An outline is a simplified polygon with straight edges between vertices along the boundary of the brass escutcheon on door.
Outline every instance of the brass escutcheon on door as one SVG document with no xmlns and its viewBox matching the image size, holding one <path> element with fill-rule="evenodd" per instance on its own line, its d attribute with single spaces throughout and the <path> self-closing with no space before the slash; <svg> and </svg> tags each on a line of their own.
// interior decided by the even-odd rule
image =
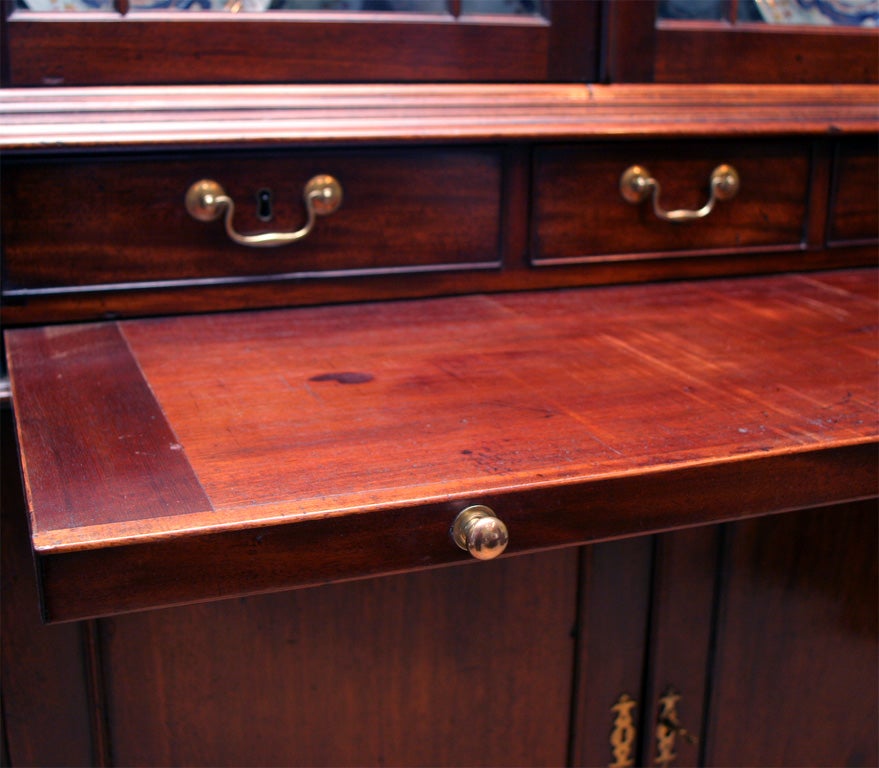
<svg viewBox="0 0 879 768">
<path fill-rule="evenodd" d="M 665 768 L 669 768 L 677 757 L 674 751 L 676 739 L 679 736 L 690 744 L 697 744 L 699 739 L 681 726 L 677 710 L 677 705 L 681 697 L 673 687 L 669 687 L 659 701 L 659 708 L 657 717 L 656 736 L 657 754 L 655 760 L 656 764 Z"/>
<path fill-rule="evenodd" d="M 638 703 L 628 695 L 624 693 L 619 698 L 610 711 L 616 714 L 610 738 L 611 749 L 614 761 L 609 764 L 609 768 L 629 768 L 634 765 L 634 753 L 637 734 L 634 711 Z"/>
</svg>

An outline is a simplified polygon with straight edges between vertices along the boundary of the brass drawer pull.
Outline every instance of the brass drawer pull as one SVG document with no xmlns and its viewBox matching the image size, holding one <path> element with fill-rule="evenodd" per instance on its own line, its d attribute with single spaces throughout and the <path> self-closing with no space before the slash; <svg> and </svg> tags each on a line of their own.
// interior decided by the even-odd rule
<svg viewBox="0 0 879 768">
<path fill-rule="evenodd" d="M 476 559 L 487 560 L 497 557 L 504 551 L 508 543 L 509 538 L 507 529 L 505 525 L 490 508 L 482 505 L 474 505 L 465 509 L 458 514 L 451 529 L 451 535 L 457 546 L 468 552 Z"/>
<path fill-rule="evenodd" d="M 214 221 L 225 211 L 225 228 L 230 239 L 241 245 L 257 247 L 272 247 L 294 242 L 307 236 L 314 228 L 316 217 L 331 214 L 338 209 L 342 201 L 342 187 L 334 177 L 327 175 L 318 175 L 308 181 L 303 191 L 303 196 L 307 213 L 307 222 L 302 228 L 291 232 L 270 232 L 258 234 L 245 235 L 236 231 L 233 224 L 235 206 L 233 201 L 218 182 L 208 179 L 203 179 L 191 185 L 185 196 L 186 210 L 196 219 L 202 221 Z"/>
<path fill-rule="evenodd" d="M 620 192 L 626 201 L 633 204 L 639 204 L 652 194 L 652 204 L 655 215 L 661 220 L 673 222 L 684 222 L 704 218 L 714 209 L 716 202 L 731 199 L 738 192 L 740 183 L 737 171 L 731 165 L 723 164 L 713 170 L 710 177 L 710 197 L 706 204 L 696 210 L 685 209 L 666 211 L 660 207 L 659 198 L 661 189 L 658 181 L 642 166 L 634 165 L 625 170 L 620 179 Z"/>
</svg>

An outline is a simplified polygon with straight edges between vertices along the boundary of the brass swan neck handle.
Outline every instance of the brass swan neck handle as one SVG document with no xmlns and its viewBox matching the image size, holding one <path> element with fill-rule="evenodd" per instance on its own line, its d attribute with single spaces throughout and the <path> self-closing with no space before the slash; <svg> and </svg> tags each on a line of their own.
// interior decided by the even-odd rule
<svg viewBox="0 0 879 768">
<path fill-rule="evenodd" d="M 298 230 L 286 232 L 270 232 L 255 234 L 241 234 L 235 229 L 233 221 L 235 209 L 235 203 L 218 182 L 210 179 L 203 179 L 192 184 L 187 191 L 185 198 L 185 206 L 191 216 L 200 221 L 213 221 L 225 213 L 224 221 L 226 232 L 230 239 L 241 245 L 253 247 L 275 247 L 301 240 L 311 233 L 315 225 L 317 216 L 329 215 L 337 210 L 341 204 L 343 195 L 340 183 L 333 176 L 322 174 L 313 177 L 305 185 L 303 195 L 307 216 L 306 224 Z"/>
<path fill-rule="evenodd" d="M 685 209 L 665 211 L 660 205 L 659 200 L 661 189 L 660 184 L 645 167 L 637 165 L 630 166 L 622 173 L 619 186 L 622 197 L 629 203 L 638 204 L 651 195 L 654 213 L 661 220 L 673 222 L 683 222 L 701 219 L 710 214 L 718 201 L 727 200 L 735 196 L 740 186 L 739 174 L 731 165 L 723 164 L 716 167 L 710 175 L 710 195 L 708 200 L 701 208 L 693 210 Z"/>
</svg>

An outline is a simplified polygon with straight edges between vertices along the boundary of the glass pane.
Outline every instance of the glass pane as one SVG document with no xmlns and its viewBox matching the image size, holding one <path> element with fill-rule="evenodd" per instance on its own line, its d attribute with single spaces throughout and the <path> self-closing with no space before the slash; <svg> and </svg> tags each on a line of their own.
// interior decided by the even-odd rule
<svg viewBox="0 0 879 768">
<path fill-rule="evenodd" d="M 488 14 L 523 15 L 534 16 L 539 15 L 539 0 L 461 0 L 461 14 Z"/>
<path fill-rule="evenodd" d="M 660 19 L 690 20 L 694 19 L 703 20 L 721 20 L 727 18 L 728 0 L 663 0 L 659 4 L 658 13 Z"/>
<path fill-rule="evenodd" d="M 273 0 L 268 4 L 269 10 L 357 11 L 401 12 L 435 14 L 448 12 L 446 0 Z"/>
<path fill-rule="evenodd" d="M 771 24 L 804 25 L 828 25 L 874 27 L 879 26 L 879 0 L 660 0 L 658 13 L 659 19 L 728 21 L 737 22 L 763 22 Z"/>
<path fill-rule="evenodd" d="M 879 23 L 879 0 L 754 0 L 762 19 L 768 23 L 777 24 L 804 24 L 876 27 Z"/>
<path fill-rule="evenodd" d="M 113 0 L 17 0 L 16 8 L 20 10 L 42 11 L 113 11 Z"/>
<path fill-rule="evenodd" d="M 128 0 L 128 8 L 132 11 L 145 11 L 154 10 L 252 12 L 276 10 L 299 11 L 380 11 L 436 14 L 449 12 L 447 0 Z M 17 7 L 22 10 L 43 11 L 114 11 L 114 0 L 17 0 Z"/>
<path fill-rule="evenodd" d="M 392 11 L 436 13 L 445 11 L 445 0 L 130 0 L 130 9 L 139 11 L 154 10 L 179 10 L 183 11 L 204 10 L 239 12 L 256 12 L 272 10 L 303 11 Z"/>
</svg>

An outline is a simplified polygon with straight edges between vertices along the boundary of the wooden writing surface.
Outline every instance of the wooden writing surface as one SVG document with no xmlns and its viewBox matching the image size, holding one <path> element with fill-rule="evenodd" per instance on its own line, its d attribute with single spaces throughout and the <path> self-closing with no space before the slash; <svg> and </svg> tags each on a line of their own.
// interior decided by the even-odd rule
<svg viewBox="0 0 879 768">
<path fill-rule="evenodd" d="M 128 321 L 88 327 L 103 341 L 88 342 L 74 326 L 61 335 L 71 346 L 43 355 L 52 328 L 10 331 L 7 341 L 36 551 L 40 560 L 49 616 L 66 617 L 270 590 L 373 573 L 428 567 L 466 558 L 446 535 L 455 513 L 470 503 L 490 503 L 511 528 L 510 552 L 546 548 L 876 495 L 876 271 L 862 270 L 822 274 L 499 295 Z M 157 422 L 133 447 L 119 435 L 114 408 L 130 392 L 138 393 L 137 414 Z M 101 388 L 86 374 L 70 393 L 63 374 L 69 366 L 106 365 L 108 342 L 121 375 Z M 71 484 L 92 445 L 119 446 L 100 462 L 113 476 Z M 138 504 L 119 503 L 118 482 L 128 482 Z M 48 407 L 69 397 L 76 407 Z"/>
</svg>

